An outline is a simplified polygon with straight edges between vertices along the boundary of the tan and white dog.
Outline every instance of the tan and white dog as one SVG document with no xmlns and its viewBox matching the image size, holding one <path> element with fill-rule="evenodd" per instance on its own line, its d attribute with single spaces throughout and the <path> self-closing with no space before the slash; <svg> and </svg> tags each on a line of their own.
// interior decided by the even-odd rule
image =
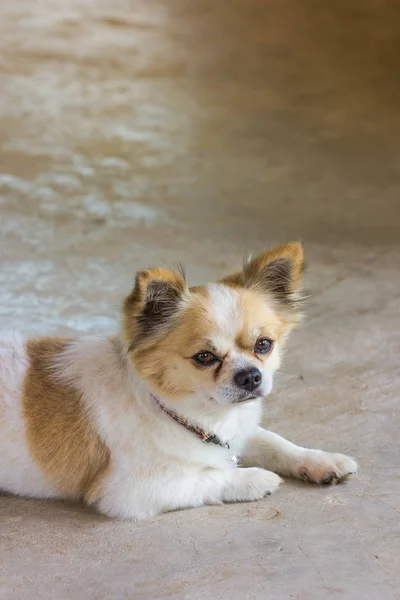
<svg viewBox="0 0 400 600">
<path fill-rule="evenodd" d="M 129 519 L 141 519 L 172 510 L 209 504 L 258 500 L 275 491 L 281 482 L 280 475 L 321 483 L 339 482 L 358 469 L 356 462 L 347 456 L 300 447 L 260 427 L 262 400 L 272 389 L 273 374 L 279 367 L 284 344 L 291 330 L 300 320 L 300 281 L 303 268 L 303 252 L 300 244 L 292 243 L 265 252 L 246 263 L 242 271 L 213 284 L 188 288 L 184 276 L 177 272 L 156 268 L 138 273 L 133 291 L 124 302 L 121 334 L 114 337 L 93 337 L 84 339 L 39 338 L 26 340 L 15 334 L 0 339 L 0 490 L 14 494 L 43 498 L 82 499 L 106 515 Z"/>
</svg>

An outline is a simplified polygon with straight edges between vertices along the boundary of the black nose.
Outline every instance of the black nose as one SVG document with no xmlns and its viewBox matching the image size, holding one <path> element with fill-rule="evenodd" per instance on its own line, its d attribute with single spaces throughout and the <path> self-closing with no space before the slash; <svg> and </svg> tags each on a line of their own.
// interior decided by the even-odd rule
<svg viewBox="0 0 400 600">
<path fill-rule="evenodd" d="M 261 383 L 262 379 L 262 375 L 258 368 L 252 367 L 252 368 L 240 371 L 234 377 L 235 384 L 240 388 L 244 389 L 248 391 L 253 391 L 258 388 Z"/>
</svg>

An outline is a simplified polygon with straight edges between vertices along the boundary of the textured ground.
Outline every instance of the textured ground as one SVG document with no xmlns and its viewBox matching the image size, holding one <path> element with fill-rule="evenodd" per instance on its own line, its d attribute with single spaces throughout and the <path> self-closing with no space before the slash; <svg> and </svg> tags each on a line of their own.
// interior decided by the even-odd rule
<svg viewBox="0 0 400 600">
<path fill-rule="evenodd" d="M 297 442 L 351 453 L 360 461 L 360 475 L 345 485 L 321 489 L 287 482 L 278 494 L 260 503 L 201 509 L 171 514 L 140 524 L 110 521 L 78 506 L 0 497 L 0 596 L 1 600 L 217 599 L 319 600 L 323 598 L 395 600 L 400 598 L 399 332 L 400 286 L 400 6 L 394 2 L 366 0 L 339 1 L 181 0 L 68 0 L 18 0 L 0 3 L 0 326 L 21 328 L 28 333 L 66 334 L 113 331 L 121 295 L 128 291 L 135 269 L 155 263 L 185 261 L 190 281 L 204 281 L 238 265 L 243 254 L 272 242 L 301 238 L 308 251 L 310 300 L 308 322 L 294 337 L 274 394 L 267 400 L 267 425 Z"/>
</svg>

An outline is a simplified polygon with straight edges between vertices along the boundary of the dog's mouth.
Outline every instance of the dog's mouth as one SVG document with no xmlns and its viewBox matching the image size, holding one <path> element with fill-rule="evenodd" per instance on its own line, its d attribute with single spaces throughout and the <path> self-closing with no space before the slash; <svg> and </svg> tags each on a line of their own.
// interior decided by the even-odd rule
<svg viewBox="0 0 400 600">
<path fill-rule="evenodd" d="M 248 394 L 242 397 L 234 398 L 236 399 L 231 400 L 231 404 L 241 404 L 248 403 L 254 401 L 263 397 L 263 394 L 255 392 L 254 393 Z M 214 402 L 219 402 L 216 397 L 210 396 L 209 397 L 209 401 Z"/>
<path fill-rule="evenodd" d="M 262 397 L 262 394 L 258 393 L 251 393 L 253 394 L 249 394 L 241 398 L 234 400 L 234 404 L 239 404 L 250 402 L 258 399 Z"/>
</svg>

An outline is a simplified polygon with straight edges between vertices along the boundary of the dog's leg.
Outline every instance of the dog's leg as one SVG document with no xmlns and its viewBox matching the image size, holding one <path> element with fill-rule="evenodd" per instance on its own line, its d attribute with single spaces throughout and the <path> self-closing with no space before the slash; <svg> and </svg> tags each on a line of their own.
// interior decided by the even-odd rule
<svg viewBox="0 0 400 600">
<path fill-rule="evenodd" d="M 161 513 L 180 509 L 196 507 L 207 504 L 220 504 L 226 502 L 238 502 L 259 500 L 275 491 L 282 481 L 278 475 L 260 468 L 248 468 L 215 469 L 211 468 L 200 471 L 187 472 L 180 477 L 175 473 L 166 473 L 161 477 L 157 477 L 152 480 L 139 480 L 127 481 L 125 472 L 125 478 L 114 475 L 104 482 L 101 488 L 93 489 L 91 493 L 86 496 L 87 503 L 95 506 L 99 511 L 108 516 L 134 520 L 156 516 Z"/>
<path fill-rule="evenodd" d="M 245 466 L 256 466 L 271 470 L 282 475 L 320 484 L 326 484 L 343 481 L 348 475 L 357 472 L 357 463 L 351 458 L 342 454 L 331 453 L 320 450 L 303 448 L 272 432 L 259 428 L 257 432 L 249 441 L 245 449 L 244 455 L 241 459 L 241 463 Z"/>
<path fill-rule="evenodd" d="M 216 473 L 224 473 L 223 479 L 217 485 L 221 487 L 219 491 L 220 497 L 219 502 L 242 502 L 259 500 L 273 493 L 278 488 L 282 481 L 281 478 L 272 472 L 261 468 L 252 467 L 250 468 L 239 468 L 227 471 L 216 471 Z M 206 504 L 215 502 L 205 501 Z M 215 469 L 211 477 L 214 478 Z M 207 478 L 211 475 L 207 473 Z M 220 479 L 220 474 L 217 478 Z"/>
</svg>

